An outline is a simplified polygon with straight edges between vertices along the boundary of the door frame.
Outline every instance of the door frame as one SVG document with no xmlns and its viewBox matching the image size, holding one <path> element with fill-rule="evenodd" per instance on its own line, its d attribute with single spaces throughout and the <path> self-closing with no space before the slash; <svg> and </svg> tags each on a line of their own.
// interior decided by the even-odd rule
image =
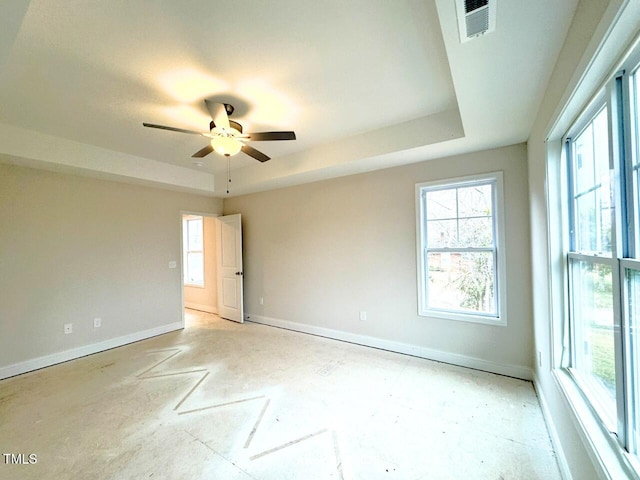
<svg viewBox="0 0 640 480">
<path fill-rule="evenodd" d="M 202 212 L 187 210 L 181 210 L 179 213 L 180 251 L 179 253 L 180 277 L 181 313 L 181 326 L 183 330 L 185 327 L 185 297 L 184 293 L 185 289 L 184 274 L 184 240 L 183 217 L 186 215 L 195 215 L 204 217 L 215 218 L 220 217 L 221 214 L 206 212 Z M 217 254 L 216 256 L 216 269 L 217 267 Z"/>
</svg>

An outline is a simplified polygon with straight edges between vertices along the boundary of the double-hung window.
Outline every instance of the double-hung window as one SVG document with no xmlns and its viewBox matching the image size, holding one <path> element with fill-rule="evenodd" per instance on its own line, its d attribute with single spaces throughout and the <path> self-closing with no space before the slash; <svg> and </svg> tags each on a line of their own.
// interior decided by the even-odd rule
<svg viewBox="0 0 640 480">
<path fill-rule="evenodd" d="M 203 216 L 188 215 L 184 217 L 183 225 L 184 239 L 183 237 L 184 253 L 184 284 L 190 286 L 204 286 L 204 274 L 203 229 Z"/>
<path fill-rule="evenodd" d="M 416 184 L 418 266 L 418 298 L 420 315 L 449 319 L 502 325 L 506 324 L 505 313 L 504 268 L 504 224 L 502 216 L 502 172 L 497 172 L 443 181 Z"/>
<path fill-rule="evenodd" d="M 639 242 L 640 179 L 639 168 L 640 56 L 626 62 L 623 69 L 613 76 L 569 130 L 565 138 L 566 175 L 564 184 L 568 210 L 565 220 L 566 230 L 566 275 L 568 298 L 568 313 L 565 331 L 563 365 L 571 375 L 605 430 L 610 432 L 621 448 L 637 457 L 640 446 L 640 271 Z"/>
</svg>

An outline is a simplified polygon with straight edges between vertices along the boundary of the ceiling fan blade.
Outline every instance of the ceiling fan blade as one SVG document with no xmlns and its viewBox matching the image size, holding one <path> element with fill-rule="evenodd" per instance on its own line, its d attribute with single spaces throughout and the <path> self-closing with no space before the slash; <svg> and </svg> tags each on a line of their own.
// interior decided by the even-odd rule
<svg viewBox="0 0 640 480">
<path fill-rule="evenodd" d="M 244 153 L 248 155 L 261 162 L 265 162 L 271 159 L 269 157 L 263 153 L 247 145 L 243 145 L 241 149 L 243 153 Z"/>
<path fill-rule="evenodd" d="M 277 131 L 275 132 L 264 132 L 248 133 L 248 139 L 252 141 L 261 141 L 284 140 L 295 140 L 296 138 L 295 132 L 291 131 Z"/>
<path fill-rule="evenodd" d="M 179 132 L 182 133 L 194 134 L 198 135 L 202 135 L 202 133 L 201 132 L 183 129 L 172 127 L 160 125 L 155 124 L 143 123 L 143 126 L 147 127 L 160 129 Z"/>
<path fill-rule="evenodd" d="M 226 108 L 224 104 L 220 103 L 212 102 L 206 99 L 205 98 L 205 103 L 208 110 L 216 127 L 221 127 L 226 129 L 230 129 L 229 121 Z"/>
<path fill-rule="evenodd" d="M 209 144 L 191 156 L 194 158 L 200 158 L 204 157 L 209 154 L 214 150 L 212 146 Z"/>
</svg>

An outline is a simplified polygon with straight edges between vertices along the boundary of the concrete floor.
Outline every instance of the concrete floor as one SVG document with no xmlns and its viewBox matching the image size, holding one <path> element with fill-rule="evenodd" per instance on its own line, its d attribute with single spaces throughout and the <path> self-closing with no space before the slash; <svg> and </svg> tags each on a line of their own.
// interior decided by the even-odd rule
<svg viewBox="0 0 640 480">
<path fill-rule="evenodd" d="M 188 310 L 187 329 L 9 379 L 0 382 L 0 453 L 36 453 L 38 462 L 30 465 L 6 465 L 0 456 L 0 479 L 261 479 L 403 479 L 560 479 L 556 460 L 532 385 L 528 382 L 250 323 L 241 325 L 207 314 Z"/>
</svg>

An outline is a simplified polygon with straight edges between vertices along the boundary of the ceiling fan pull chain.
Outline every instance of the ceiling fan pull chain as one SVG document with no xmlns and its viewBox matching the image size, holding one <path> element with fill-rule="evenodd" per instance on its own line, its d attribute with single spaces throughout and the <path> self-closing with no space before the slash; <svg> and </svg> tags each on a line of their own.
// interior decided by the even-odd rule
<svg viewBox="0 0 640 480">
<path fill-rule="evenodd" d="M 230 172 L 230 156 L 227 156 L 227 178 L 228 182 L 227 187 L 227 193 L 229 193 L 231 181 Z"/>
</svg>

